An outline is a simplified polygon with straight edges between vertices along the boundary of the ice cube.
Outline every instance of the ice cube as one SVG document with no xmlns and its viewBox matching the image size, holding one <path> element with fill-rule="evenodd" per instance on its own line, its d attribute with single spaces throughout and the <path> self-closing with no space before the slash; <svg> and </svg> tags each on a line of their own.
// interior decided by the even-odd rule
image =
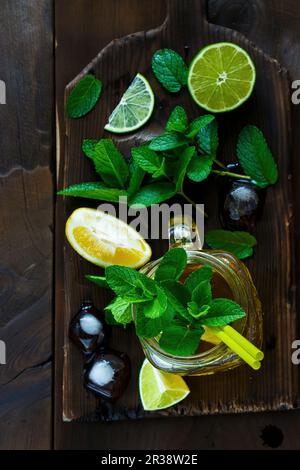
<svg viewBox="0 0 300 470">
<path fill-rule="evenodd" d="M 102 329 L 102 325 L 100 321 L 93 315 L 88 313 L 82 316 L 79 321 L 80 321 L 80 325 L 82 330 L 86 333 L 90 335 L 98 335 Z"/>
<path fill-rule="evenodd" d="M 91 301 L 86 301 L 82 303 L 79 311 L 71 321 L 69 329 L 69 335 L 72 340 L 84 354 L 90 354 L 96 351 L 99 347 L 103 347 L 105 346 L 109 330 L 100 312 L 95 307 Z"/>
<path fill-rule="evenodd" d="M 103 360 L 95 363 L 92 367 L 89 373 L 89 380 L 93 382 L 93 383 L 97 385 L 102 386 L 106 385 L 113 380 L 114 374 L 114 370 L 109 362 L 105 360 Z"/>
<path fill-rule="evenodd" d="M 128 384 L 130 376 L 130 361 L 128 357 L 125 353 L 119 352 L 111 349 L 107 349 L 96 353 L 90 361 L 85 365 L 84 379 L 85 387 L 89 390 L 93 391 L 96 395 L 106 399 L 115 401 L 123 394 Z"/>
</svg>

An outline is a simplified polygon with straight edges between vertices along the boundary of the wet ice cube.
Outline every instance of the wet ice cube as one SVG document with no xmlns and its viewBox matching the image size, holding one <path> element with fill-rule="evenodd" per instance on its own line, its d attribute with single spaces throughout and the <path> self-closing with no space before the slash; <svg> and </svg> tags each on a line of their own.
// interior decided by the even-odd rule
<svg viewBox="0 0 300 470">
<path fill-rule="evenodd" d="M 90 361 L 86 364 L 85 368 L 84 379 L 85 387 L 89 390 L 93 391 L 96 395 L 106 399 L 116 401 L 123 393 L 128 384 L 130 376 L 130 361 L 127 354 L 110 349 L 97 352 Z"/>
<path fill-rule="evenodd" d="M 72 340 L 84 353 L 89 354 L 94 352 L 99 347 L 104 347 L 109 331 L 103 319 L 101 314 L 90 301 L 85 301 L 81 306 L 79 311 L 71 321 L 69 331 L 69 335 Z"/>
<path fill-rule="evenodd" d="M 79 321 L 80 321 L 80 325 L 82 330 L 87 334 L 92 335 L 99 335 L 99 334 L 102 329 L 102 325 L 99 319 L 97 318 L 93 315 L 88 313 L 82 316 Z"/>
<path fill-rule="evenodd" d="M 92 367 L 89 373 L 89 380 L 93 382 L 93 383 L 97 385 L 102 386 L 106 385 L 113 380 L 114 374 L 114 370 L 109 362 L 105 360 L 103 360 L 95 363 Z"/>
</svg>

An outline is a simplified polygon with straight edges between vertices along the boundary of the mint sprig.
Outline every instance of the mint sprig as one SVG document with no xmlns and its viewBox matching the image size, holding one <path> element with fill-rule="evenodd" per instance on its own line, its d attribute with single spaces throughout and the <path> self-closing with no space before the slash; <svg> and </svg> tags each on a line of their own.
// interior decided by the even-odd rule
<svg viewBox="0 0 300 470">
<path fill-rule="evenodd" d="M 261 133 L 255 128 L 247 126 L 239 137 L 238 153 L 245 170 L 252 175 L 241 175 L 229 172 L 217 158 L 218 147 L 219 143 L 217 122 L 214 116 L 209 114 L 197 117 L 189 123 L 184 107 L 176 106 L 171 113 L 167 121 L 165 131 L 151 140 L 131 149 L 131 158 L 128 163 L 111 139 L 85 139 L 82 148 L 86 156 L 93 161 L 97 173 L 102 182 L 76 184 L 63 190 L 58 194 L 117 202 L 120 196 L 127 196 L 129 206 L 148 206 L 161 203 L 178 194 L 196 207 L 196 203 L 187 196 L 183 188 L 187 179 L 197 182 L 201 182 L 207 179 L 211 173 L 240 178 L 252 178 L 262 185 L 266 180 L 262 178 L 260 168 L 271 168 L 270 155 Z M 256 179 L 254 175 L 255 159 L 253 155 L 254 149 L 260 150 L 259 162 Z M 268 177 L 268 181 L 275 181 L 275 171 L 273 166 L 272 175 Z M 221 166 L 222 170 L 214 170 L 214 164 Z M 254 163 L 249 162 L 247 155 L 250 155 Z M 267 163 L 263 163 L 266 158 Z"/>
<path fill-rule="evenodd" d="M 74 118 L 79 118 L 85 115 L 93 109 L 97 102 L 101 94 L 102 88 L 102 82 L 93 75 L 92 74 L 88 74 L 79 81 L 71 92 L 67 100 L 66 105 L 66 111 L 69 117 Z"/>
<path fill-rule="evenodd" d="M 185 250 L 181 248 L 174 248 L 165 254 L 161 261 L 153 279 L 131 268 L 119 266 L 111 266 L 105 269 L 105 278 L 107 283 L 117 296 L 105 309 L 113 318 L 109 317 L 110 324 L 114 321 L 123 325 L 132 322 L 132 304 L 135 309 L 135 325 L 137 335 L 143 338 L 152 338 L 157 337 L 161 348 L 171 354 L 182 356 L 192 355 L 197 351 L 205 326 L 223 326 L 233 322 L 245 316 L 243 308 L 231 299 L 213 298 L 211 286 L 212 270 L 211 266 L 202 266 L 188 275 L 183 285 L 180 280 L 187 266 L 187 256 Z M 105 285 L 101 276 L 99 285 Z M 95 282 L 95 278 L 89 278 Z"/>
</svg>

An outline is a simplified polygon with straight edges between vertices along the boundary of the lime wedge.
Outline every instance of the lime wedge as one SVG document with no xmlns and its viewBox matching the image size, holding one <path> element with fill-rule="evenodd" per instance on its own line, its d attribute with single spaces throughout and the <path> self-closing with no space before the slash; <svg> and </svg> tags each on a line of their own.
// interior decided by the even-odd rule
<svg viewBox="0 0 300 470">
<path fill-rule="evenodd" d="M 154 108 L 154 95 L 150 85 L 144 76 L 138 73 L 122 97 L 119 103 L 110 115 L 108 124 L 104 128 L 108 131 L 115 133 L 125 133 L 134 131 L 143 126 L 150 118 Z"/>
<path fill-rule="evenodd" d="M 225 112 L 237 108 L 248 99 L 252 92 L 255 82 L 256 74 L 254 65 L 248 53 L 240 47 L 235 44 L 227 42 L 223 42 L 210 45 L 201 50 L 192 61 L 189 71 L 188 80 L 188 87 L 192 97 L 198 105 L 211 112 Z"/>
<path fill-rule="evenodd" d="M 181 376 L 160 371 L 151 365 L 151 364 L 146 358 L 140 371 L 139 382 L 139 387 L 140 395 L 143 407 L 146 410 L 152 411 L 167 408 L 183 400 L 190 392 L 189 388 Z"/>
</svg>

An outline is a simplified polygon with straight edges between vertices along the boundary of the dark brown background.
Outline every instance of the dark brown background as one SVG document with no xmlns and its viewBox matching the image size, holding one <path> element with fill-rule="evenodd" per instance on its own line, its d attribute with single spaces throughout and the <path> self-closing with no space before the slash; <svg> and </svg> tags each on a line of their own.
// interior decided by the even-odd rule
<svg viewBox="0 0 300 470">
<path fill-rule="evenodd" d="M 55 181 L 55 94 L 56 90 L 58 117 L 61 121 L 63 92 L 66 84 L 113 38 L 160 25 L 166 16 L 164 0 L 56 0 L 2 0 L 0 14 L 0 78 L 7 83 L 7 105 L 0 107 L 0 226 L 1 234 L 0 257 L 0 339 L 7 341 L 8 364 L 0 367 L 0 449 L 45 449 L 53 447 L 57 449 L 190 449 L 255 449 L 267 448 L 260 436 L 266 426 L 272 424 L 281 429 L 284 437 L 281 448 L 299 448 L 300 416 L 299 411 L 244 415 L 152 420 L 132 422 L 85 424 L 63 424 L 59 415 L 54 414 L 52 370 L 53 372 L 53 224 Z M 241 31 L 256 44 L 287 67 L 293 80 L 300 78 L 300 8 L 298 0 L 208 0 L 208 21 Z M 293 106 L 293 175 L 295 221 L 299 220 L 300 206 L 297 202 L 297 187 L 300 175 L 300 139 L 299 135 L 300 107 Z M 299 262 L 300 224 L 296 225 L 296 255 Z M 56 68 L 54 77 L 54 48 L 56 53 Z"/>
</svg>

